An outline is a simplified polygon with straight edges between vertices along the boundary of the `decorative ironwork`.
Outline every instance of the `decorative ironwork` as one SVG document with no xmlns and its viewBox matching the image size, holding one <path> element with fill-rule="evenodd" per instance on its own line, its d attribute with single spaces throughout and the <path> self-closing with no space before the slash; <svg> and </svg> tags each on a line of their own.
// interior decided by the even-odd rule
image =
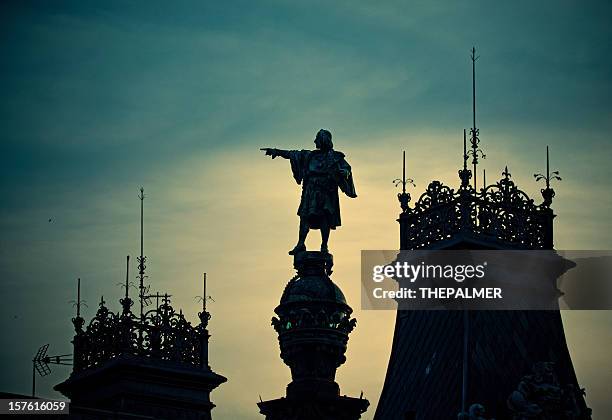
<svg viewBox="0 0 612 420">
<path fill-rule="evenodd" d="M 124 295 L 119 301 L 122 308 L 120 312 L 110 312 L 102 296 L 95 315 L 84 329 L 85 322 L 80 313 L 80 278 L 78 282 L 77 300 L 75 304 L 77 311 L 76 317 L 72 319 L 76 331 L 73 340 L 74 350 L 74 362 L 73 373 L 100 366 L 114 358 L 121 356 L 133 356 L 156 359 L 208 370 L 208 342 L 209 336 L 207 326 L 211 316 L 205 309 L 205 299 L 203 305 L 203 311 L 199 313 L 200 323 L 194 326 L 186 319 L 181 311 L 177 312 L 171 305 L 170 294 L 149 294 L 149 286 L 144 284 L 146 258 L 143 251 L 143 211 L 144 189 L 141 187 L 139 197 L 141 204 L 141 232 L 140 255 L 138 259 L 138 295 L 140 302 L 140 314 L 132 313 L 133 300 L 129 297 L 129 255 L 126 260 L 126 275 L 124 284 Z M 157 303 L 154 309 L 144 311 L 154 297 Z M 206 292 L 206 281 L 204 277 L 204 297 Z"/>
<path fill-rule="evenodd" d="M 207 345 L 208 332 L 204 323 L 194 326 L 185 318 L 181 310 L 177 313 L 170 303 L 169 294 L 160 295 L 162 302 L 157 308 L 147 311 L 141 318 L 132 313 L 129 305 L 125 304 L 126 300 L 131 301 L 127 295 L 121 301 L 123 309 L 121 313 L 110 312 L 102 298 L 96 314 L 84 330 L 75 328 L 76 332 L 74 339 L 74 371 L 76 372 L 98 366 L 116 357 L 123 355 L 130 355 L 158 359 L 198 367 L 207 367 L 207 361 L 202 358 L 203 347 Z M 206 324 L 211 315 L 207 313 Z"/>
<path fill-rule="evenodd" d="M 555 191 L 550 187 L 550 182 L 553 180 L 562 180 L 559 175 L 559 171 L 550 172 L 549 155 L 549 148 L 547 145 L 546 150 L 546 176 L 540 173 L 534 174 L 535 181 L 545 180 L 546 189 L 541 189 L 541 193 L 544 200 L 544 206 L 550 206 L 555 195 Z"/>
<path fill-rule="evenodd" d="M 407 212 L 409 208 L 409 203 L 411 198 L 410 194 L 406 192 L 406 185 L 410 184 L 416 187 L 414 180 L 410 178 L 406 178 L 406 168 L 405 151 L 403 151 L 403 170 L 402 179 L 398 178 L 392 181 L 396 187 L 402 184 L 402 193 L 398 193 L 398 199 L 403 213 Z"/>
<path fill-rule="evenodd" d="M 77 283 L 77 300 L 69 302 L 74 304 L 72 305 L 76 307 L 76 317 L 72 318 L 72 322 L 74 326 L 76 331 L 81 331 L 84 324 L 84 319 L 80 315 L 81 305 L 87 306 L 84 300 L 81 300 L 80 293 L 80 278 L 78 278 Z"/>
<path fill-rule="evenodd" d="M 477 235 L 479 240 L 498 242 L 511 247 L 522 249 L 553 249 L 553 220 L 555 216 L 550 206 L 556 192 L 550 187 L 551 180 L 561 180 L 558 171 L 550 172 L 549 151 L 547 146 L 546 174 L 535 174 L 536 181 L 545 180 L 546 188 L 541 190 L 544 201 L 538 205 L 524 192 L 515 185 L 506 166 L 499 181 L 491 185 L 486 184 L 486 172 L 483 168 L 483 188 L 477 188 L 476 177 L 478 158 L 486 158 L 479 146 L 479 131 L 476 125 L 476 94 L 475 73 L 476 51 L 473 47 L 471 51 L 473 94 L 473 125 L 470 130 L 469 149 L 466 130 L 463 131 L 463 166 L 458 172 L 461 183 L 457 190 L 452 189 L 437 181 L 432 181 L 411 209 L 409 205 L 410 196 L 405 193 L 405 172 L 403 181 L 404 193 L 398 195 L 402 209 L 400 216 L 401 242 L 399 246 L 403 249 L 417 249 L 429 247 L 441 242 L 450 240 L 461 234 L 466 236 Z M 468 169 L 468 162 L 471 156 L 473 169 Z M 473 185 L 469 184 L 473 176 Z"/>
<path fill-rule="evenodd" d="M 411 210 L 399 216 L 402 229 L 402 249 L 417 249 L 427 247 L 441 241 L 449 240 L 458 233 L 477 234 L 483 238 L 498 241 L 520 248 L 532 248 L 539 249 L 552 247 L 552 214 L 547 203 L 536 205 L 528 195 L 517 187 L 511 178 L 507 166 L 502 174 L 503 176 L 497 183 L 486 186 L 477 193 L 462 177 L 462 186 L 457 190 L 452 189 L 437 181 L 432 181 Z"/>
<path fill-rule="evenodd" d="M 210 300 L 214 302 L 213 296 L 207 296 L 206 291 L 206 286 L 207 274 L 203 272 L 203 291 L 202 296 L 195 296 L 202 304 L 202 311 L 198 312 L 198 316 L 201 322 L 201 327 L 206 328 L 211 317 L 210 313 L 206 311 L 206 300 Z"/>
</svg>

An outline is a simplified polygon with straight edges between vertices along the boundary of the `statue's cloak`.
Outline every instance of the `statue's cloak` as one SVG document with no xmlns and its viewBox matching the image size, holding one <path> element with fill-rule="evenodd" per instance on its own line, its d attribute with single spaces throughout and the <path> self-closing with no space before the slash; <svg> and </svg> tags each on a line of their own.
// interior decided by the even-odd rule
<svg viewBox="0 0 612 420">
<path fill-rule="evenodd" d="M 314 150 L 289 151 L 289 158 L 293 175 L 297 183 L 303 185 L 301 201 L 298 210 L 298 215 L 305 220 L 311 229 L 318 229 L 326 223 L 332 230 L 341 225 L 338 188 L 348 196 L 352 198 L 357 196 L 353 180 L 351 168 L 344 158 L 344 154 L 335 150 L 326 151 Z"/>
</svg>

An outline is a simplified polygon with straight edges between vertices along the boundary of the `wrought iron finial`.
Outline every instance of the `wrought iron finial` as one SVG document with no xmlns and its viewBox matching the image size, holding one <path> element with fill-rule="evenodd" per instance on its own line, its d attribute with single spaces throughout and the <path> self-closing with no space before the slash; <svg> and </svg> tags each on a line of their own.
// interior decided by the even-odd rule
<svg viewBox="0 0 612 420">
<path fill-rule="evenodd" d="M 398 178 L 393 180 L 395 187 L 402 185 L 402 193 L 398 193 L 398 199 L 403 213 L 408 212 L 408 205 L 410 201 L 410 194 L 406 192 L 406 185 L 409 184 L 416 186 L 413 179 L 409 178 L 406 178 L 406 166 L 405 151 L 403 151 L 403 156 L 402 179 Z"/>
<path fill-rule="evenodd" d="M 479 154 L 482 159 L 487 157 L 479 147 L 480 140 L 479 137 L 479 130 L 476 125 L 476 94 L 475 71 L 475 63 L 480 56 L 476 56 L 476 51 L 474 46 L 471 51 L 472 71 L 473 115 L 473 125 L 470 131 L 470 139 L 471 149 L 469 153 L 472 157 L 474 181 L 474 189 L 477 190 L 477 175 L 476 173 Z"/>
<path fill-rule="evenodd" d="M 205 311 L 206 311 L 206 299 L 207 301 L 206 289 L 207 273 L 203 273 L 203 287 L 202 310 Z"/>
<path fill-rule="evenodd" d="M 506 180 L 507 179 L 511 178 L 511 174 L 508 169 L 508 167 L 506 164 L 504 171 L 503 170 L 502 174 Z"/>
<path fill-rule="evenodd" d="M 544 199 L 544 205 L 548 207 L 552 204 L 552 200 L 555 195 L 554 189 L 550 188 L 550 184 L 552 180 L 562 180 L 559 175 L 559 171 L 550 172 L 549 153 L 549 148 L 547 144 L 546 151 L 546 175 L 539 173 L 533 175 L 536 180 L 536 182 L 544 179 L 546 188 L 542 189 L 541 193 Z"/>
<path fill-rule="evenodd" d="M 203 273 L 203 292 L 202 296 L 196 296 L 196 298 L 202 302 L 202 311 L 198 312 L 198 316 L 201 322 L 202 328 L 206 329 L 208 322 L 211 318 L 211 314 L 206 310 L 206 300 L 210 300 L 214 302 L 214 300 L 211 296 L 207 296 L 207 273 Z"/>
<path fill-rule="evenodd" d="M 129 296 L 129 260 L 130 258 L 128 254 L 126 257 L 126 270 L 125 289 L 125 298 L 127 299 Z"/>
<path fill-rule="evenodd" d="M 81 316 L 81 305 L 87 306 L 84 300 L 81 300 L 80 285 L 80 277 L 77 280 L 77 297 L 76 301 L 70 301 L 76 308 L 76 316 L 72 320 L 74 326 L 77 333 L 82 332 L 82 328 L 84 324 L 84 320 Z"/>
<path fill-rule="evenodd" d="M 129 279 L 129 259 L 131 258 L 127 254 L 126 261 L 126 276 L 124 286 L 125 291 L 124 298 L 120 299 L 120 302 L 123 308 L 123 313 L 128 314 L 133 303 L 132 299 L 129 298 L 129 285 L 130 287 Z"/>
<path fill-rule="evenodd" d="M 99 305 L 100 307 L 104 307 L 106 302 L 104 299 L 103 295 L 102 294 L 100 300 Z"/>
<path fill-rule="evenodd" d="M 80 293 L 80 278 L 78 278 L 77 281 L 77 299 L 75 303 L 76 307 L 76 316 L 77 318 L 80 317 L 81 302 Z"/>
</svg>

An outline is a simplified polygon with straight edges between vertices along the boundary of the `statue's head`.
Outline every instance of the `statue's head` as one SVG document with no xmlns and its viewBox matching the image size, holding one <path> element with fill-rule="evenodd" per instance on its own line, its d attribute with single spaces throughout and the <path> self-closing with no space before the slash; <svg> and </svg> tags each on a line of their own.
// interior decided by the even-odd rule
<svg viewBox="0 0 612 420">
<path fill-rule="evenodd" d="M 316 148 L 325 151 L 333 149 L 332 137 L 331 133 L 327 130 L 321 128 L 317 134 L 314 141 Z"/>
</svg>

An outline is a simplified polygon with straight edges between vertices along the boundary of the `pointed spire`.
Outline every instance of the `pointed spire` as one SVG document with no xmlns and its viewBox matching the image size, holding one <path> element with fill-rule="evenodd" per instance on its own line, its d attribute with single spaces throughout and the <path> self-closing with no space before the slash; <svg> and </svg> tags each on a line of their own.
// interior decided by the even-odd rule
<svg viewBox="0 0 612 420">
<path fill-rule="evenodd" d="M 476 50 L 474 46 L 471 51 L 472 71 L 472 95 L 473 125 L 470 131 L 470 139 L 471 149 L 469 153 L 472 157 L 474 180 L 474 189 L 477 190 L 477 168 L 479 153 L 483 160 L 486 156 L 479 147 L 480 140 L 479 137 L 479 130 L 476 125 L 476 94 L 475 71 L 475 63 L 480 56 L 476 56 Z"/>
<path fill-rule="evenodd" d="M 542 195 L 544 199 L 544 206 L 550 206 L 555 195 L 554 190 L 550 186 L 552 180 L 562 180 L 559 175 L 559 171 L 550 171 L 549 148 L 547 144 L 546 151 L 546 175 L 539 173 L 534 174 L 536 181 L 545 180 L 545 188 L 541 190 Z"/>
<path fill-rule="evenodd" d="M 76 301 L 72 301 L 76 307 L 76 317 L 72 318 L 72 322 L 75 328 L 76 333 L 78 334 L 82 333 L 82 328 L 84 324 L 84 320 L 81 316 L 81 305 L 85 305 L 84 301 L 81 300 L 80 285 L 80 277 L 77 280 L 77 296 Z"/>
<path fill-rule="evenodd" d="M 206 303 L 209 298 L 212 300 L 212 297 L 207 296 L 207 273 L 203 273 L 202 296 L 196 296 L 196 299 L 201 299 L 202 303 L 202 311 L 197 313 L 201 323 L 201 328 L 206 329 L 209 321 L 211 317 L 210 313 L 206 309 Z"/>
<path fill-rule="evenodd" d="M 546 187 L 549 188 L 550 186 L 550 173 L 549 154 L 549 147 L 547 144 L 546 149 Z"/>
<path fill-rule="evenodd" d="M 402 178 L 393 180 L 394 185 L 397 187 L 402 184 L 402 193 L 398 193 L 398 200 L 400 201 L 400 205 L 402 209 L 402 213 L 406 213 L 408 210 L 408 204 L 410 200 L 410 194 L 406 192 L 406 185 L 409 184 L 416 186 L 413 179 L 409 178 L 406 178 L 406 164 L 405 149 L 403 152 L 402 177 Z"/>
<path fill-rule="evenodd" d="M 508 167 L 506 164 L 504 171 L 502 172 L 502 176 L 503 175 L 505 179 L 509 179 L 511 176 L 511 175 L 508 169 Z"/>
<path fill-rule="evenodd" d="M 129 259 L 130 259 L 129 255 L 127 255 L 126 260 L 126 269 L 125 288 L 125 298 L 127 299 L 129 296 Z"/>
<path fill-rule="evenodd" d="M 206 291 L 207 273 L 203 273 L 203 286 L 202 309 L 205 313 L 206 309 L 206 304 L 207 296 Z"/>
<path fill-rule="evenodd" d="M 78 278 L 77 285 L 77 294 L 76 307 L 77 311 L 76 316 L 78 318 L 80 318 L 81 301 L 80 292 L 80 278 Z"/>
<path fill-rule="evenodd" d="M 145 274 L 146 264 L 146 256 L 144 256 L 144 202 L 145 196 L 143 187 L 140 187 L 138 198 L 140 199 L 140 255 L 137 259 L 139 264 L 139 273 L 138 271 L 139 287 L 140 313 L 141 321 L 144 317 L 144 307 L 149 304 L 148 288 L 145 284 L 145 280 L 148 276 Z"/>
<path fill-rule="evenodd" d="M 126 257 L 126 276 L 124 286 L 124 298 L 120 299 L 120 302 L 123 308 L 123 314 L 126 315 L 130 314 L 130 309 L 133 304 L 133 300 L 129 298 L 129 263 L 130 257 L 128 254 Z"/>
</svg>

